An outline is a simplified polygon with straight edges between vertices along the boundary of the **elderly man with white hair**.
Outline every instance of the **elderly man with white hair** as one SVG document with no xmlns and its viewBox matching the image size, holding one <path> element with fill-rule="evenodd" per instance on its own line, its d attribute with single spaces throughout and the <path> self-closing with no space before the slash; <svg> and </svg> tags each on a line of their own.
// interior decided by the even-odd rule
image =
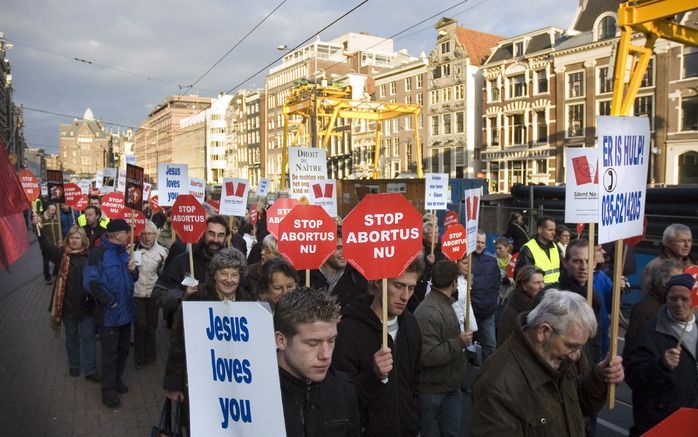
<svg viewBox="0 0 698 437">
<path fill-rule="evenodd" d="M 139 279 L 135 284 L 134 294 L 135 308 L 134 360 L 137 369 L 156 361 L 156 345 L 155 340 L 158 317 L 158 306 L 156 300 L 151 298 L 152 291 L 168 254 L 168 249 L 157 243 L 159 231 L 156 225 L 151 221 L 147 221 L 140 235 L 139 247 L 134 253 L 134 257 L 140 264 Z"/>
<path fill-rule="evenodd" d="M 592 368 L 582 350 L 587 341 L 596 333 L 597 323 L 593 310 L 582 296 L 568 291 L 549 290 L 539 305 L 530 312 L 520 314 L 514 331 L 506 342 L 482 366 L 473 386 L 473 411 L 470 436 L 535 436 L 539 435 L 585 437 L 585 418 L 596 414 L 604 404 L 608 383 L 620 383 L 624 377 L 621 357 L 607 358 Z"/>
</svg>

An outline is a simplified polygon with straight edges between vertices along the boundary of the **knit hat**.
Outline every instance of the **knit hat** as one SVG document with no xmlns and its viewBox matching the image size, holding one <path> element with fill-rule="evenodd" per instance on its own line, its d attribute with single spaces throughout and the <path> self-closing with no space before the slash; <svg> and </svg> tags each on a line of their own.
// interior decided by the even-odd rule
<svg viewBox="0 0 698 437">
<path fill-rule="evenodd" d="M 121 219 L 114 219 L 108 222 L 107 226 L 106 231 L 110 233 L 114 232 L 125 231 L 130 231 L 131 229 L 127 222 L 125 220 Z"/>
<path fill-rule="evenodd" d="M 665 286 L 665 297 L 672 286 L 678 286 L 685 287 L 690 290 L 693 288 L 695 281 L 692 275 L 686 273 L 675 275 L 670 277 Z"/>
</svg>

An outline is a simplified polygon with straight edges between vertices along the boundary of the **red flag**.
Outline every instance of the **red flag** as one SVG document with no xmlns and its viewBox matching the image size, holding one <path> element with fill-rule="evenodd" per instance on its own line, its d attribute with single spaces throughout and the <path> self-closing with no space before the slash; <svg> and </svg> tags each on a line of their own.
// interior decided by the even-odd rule
<svg viewBox="0 0 698 437">
<path fill-rule="evenodd" d="M 0 204 L 0 266 L 6 270 L 29 249 L 29 240 L 23 213 L 29 206 L 18 177 L 7 155 L 4 142 L 0 140 L 0 187 L 3 187 L 3 200 Z"/>
</svg>

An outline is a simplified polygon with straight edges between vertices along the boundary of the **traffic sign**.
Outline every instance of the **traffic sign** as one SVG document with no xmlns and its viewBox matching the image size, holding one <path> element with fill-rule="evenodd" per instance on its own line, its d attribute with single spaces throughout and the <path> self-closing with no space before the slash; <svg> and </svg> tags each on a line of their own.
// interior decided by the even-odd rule
<svg viewBox="0 0 698 437">
<path fill-rule="evenodd" d="M 184 242 L 193 244 L 197 242 L 205 231 L 206 227 L 206 216 L 204 208 L 192 194 L 180 194 L 176 199 L 171 211 L 171 220 L 173 228 Z"/>
<path fill-rule="evenodd" d="M 297 205 L 281 221 L 278 227 L 278 250 L 284 257 L 288 259 L 296 270 L 305 270 L 318 269 L 333 252 L 336 248 L 337 224 L 320 205 Z"/>
<path fill-rule="evenodd" d="M 458 223 L 447 228 L 443 234 L 441 248 L 442 252 L 449 260 L 456 261 L 462 259 L 465 254 L 466 246 L 466 231 L 464 227 Z"/>
<path fill-rule="evenodd" d="M 140 211 L 129 208 L 123 208 L 117 215 L 115 218 L 124 219 L 128 224 L 134 228 L 134 235 L 139 235 L 145 227 L 146 218 L 144 214 Z"/>
<path fill-rule="evenodd" d="M 38 179 L 29 169 L 22 169 L 19 174 L 22 187 L 29 202 L 33 202 L 40 196 L 41 192 Z"/>
<path fill-rule="evenodd" d="M 381 194 L 367 194 L 363 199 L 346 217 L 343 223 L 344 244 L 343 249 L 344 256 L 367 280 L 373 280 L 399 277 L 417 255 L 422 248 L 422 216 L 414 206 L 400 193 L 385 193 Z"/>
<path fill-rule="evenodd" d="M 77 203 L 79 199 L 83 194 L 81 188 L 77 184 L 71 183 L 64 184 L 65 201 L 65 205 L 72 207 L 77 207 Z"/>
<path fill-rule="evenodd" d="M 101 203 L 101 210 L 108 218 L 112 219 L 117 217 L 117 216 L 124 207 L 125 199 L 124 194 L 119 192 L 112 192 L 103 196 Z"/>
<path fill-rule="evenodd" d="M 278 238 L 278 230 L 279 224 L 284 217 L 289 214 L 292 209 L 299 203 L 296 199 L 286 198 L 278 198 L 267 211 L 267 230 L 273 235 Z"/>
</svg>

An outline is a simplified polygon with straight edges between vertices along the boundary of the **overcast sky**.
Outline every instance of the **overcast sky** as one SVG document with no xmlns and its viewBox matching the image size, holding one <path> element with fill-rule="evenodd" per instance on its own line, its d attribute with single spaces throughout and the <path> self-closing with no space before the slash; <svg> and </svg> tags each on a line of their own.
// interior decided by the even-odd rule
<svg viewBox="0 0 698 437">
<path fill-rule="evenodd" d="M 137 127 L 152 108 L 167 96 L 178 93 L 178 86 L 192 83 L 283 0 L 201 0 L 197 1 L 163 0 L 106 2 L 98 0 L 11 0 L 4 3 L 0 17 L 0 30 L 14 46 L 7 54 L 12 70 L 15 103 L 31 108 L 81 117 L 87 107 L 91 108 L 96 117 L 111 122 Z M 189 92 L 209 96 L 234 87 L 280 55 L 276 48 L 281 43 L 293 48 L 363 0 L 287 0 L 275 13 Z M 579 0 L 469 0 L 441 15 L 455 18 L 464 27 L 507 37 L 549 26 L 569 28 Z M 321 40 L 328 40 L 347 32 L 362 32 L 388 37 L 449 7 L 458 4 L 459 0 L 371 0 L 321 34 Z M 58 126 L 71 120 L 26 109 L 25 114 L 25 136 L 30 146 L 43 148 L 50 153 L 58 152 Z M 414 56 L 432 49 L 436 35 L 433 26 L 440 15 L 394 38 L 395 50 L 406 49 Z M 244 88 L 263 87 L 263 74 L 245 84 Z M 74 58 L 84 59 L 94 64 L 79 63 Z"/>
</svg>

